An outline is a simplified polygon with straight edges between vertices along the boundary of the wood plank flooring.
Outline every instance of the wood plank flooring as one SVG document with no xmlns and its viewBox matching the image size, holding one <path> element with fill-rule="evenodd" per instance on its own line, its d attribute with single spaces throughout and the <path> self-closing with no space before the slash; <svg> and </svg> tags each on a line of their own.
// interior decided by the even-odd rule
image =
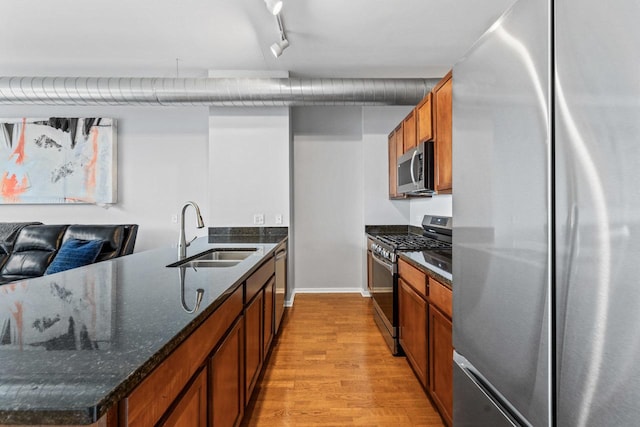
<svg viewBox="0 0 640 427">
<path fill-rule="evenodd" d="M 281 327 L 280 335 L 273 349 L 262 379 L 256 387 L 252 400 L 247 408 L 242 426 L 412 426 L 441 427 L 443 423 L 404 358 L 392 356 L 373 320 L 371 299 L 355 294 L 297 294 L 293 308 L 289 308 Z"/>
</svg>

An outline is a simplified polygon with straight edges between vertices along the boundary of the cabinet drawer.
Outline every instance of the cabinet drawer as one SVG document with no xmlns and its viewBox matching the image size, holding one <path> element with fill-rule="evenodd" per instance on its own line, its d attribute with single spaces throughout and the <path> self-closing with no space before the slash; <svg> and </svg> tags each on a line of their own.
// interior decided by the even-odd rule
<svg viewBox="0 0 640 427">
<path fill-rule="evenodd" d="M 275 273 L 275 262 L 274 257 L 272 257 L 258 268 L 246 281 L 246 295 L 245 304 L 250 302 L 253 298 L 262 288 Z"/>
<path fill-rule="evenodd" d="M 426 274 L 420 270 L 414 267 L 402 259 L 399 259 L 398 264 L 398 269 L 399 275 L 402 279 L 416 290 L 419 294 L 425 298 L 427 297 L 427 281 Z"/>
<path fill-rule="evenodd" d="M 452 318 L 452 291 L 447 287 L 436 280 L 430 277 L 429 280 L 429 299 L 431 303 L 439 309 L 450 318 Z"/>
</svg>

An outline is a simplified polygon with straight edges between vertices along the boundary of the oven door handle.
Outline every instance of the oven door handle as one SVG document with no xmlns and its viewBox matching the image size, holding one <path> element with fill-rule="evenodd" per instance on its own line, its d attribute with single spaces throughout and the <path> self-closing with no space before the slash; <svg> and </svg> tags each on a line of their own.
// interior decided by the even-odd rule
<svg viewBox="0 0 640 427">
<path fill-rule="evenodd" d="M 389 271 L 392 275 L 395 274 L 394 264 L 386 262 L 383 260 L 377 257 L 374 252 L 372 255 L 373 260 L 375 261 Z"/>
</svg>

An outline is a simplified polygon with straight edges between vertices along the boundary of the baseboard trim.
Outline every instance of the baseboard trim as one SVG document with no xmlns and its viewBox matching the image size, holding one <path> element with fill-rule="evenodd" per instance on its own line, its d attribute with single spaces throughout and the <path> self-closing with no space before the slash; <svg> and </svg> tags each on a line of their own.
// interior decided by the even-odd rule
<svg viewBox="0 0 640 427">
<path fill-rule="evenodd" d="M 294 303 L 295 295 L 298 294 L 314 294 L 337 293 L 358 293 L 364 297 L 369 297 L 371 296 L 368 290 L 365 290 L 361 288 L 297 288 L 294 289 L 290 299 L 284 302 L 286 307 L 292 307 Z"/>
</svg>

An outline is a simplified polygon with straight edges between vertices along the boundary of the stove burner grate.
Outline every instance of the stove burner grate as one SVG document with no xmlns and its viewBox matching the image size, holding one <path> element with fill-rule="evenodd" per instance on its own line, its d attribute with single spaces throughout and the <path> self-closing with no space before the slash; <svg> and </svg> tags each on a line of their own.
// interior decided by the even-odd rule
<svg viewBox="0 0 640 427">
<path fill-rule="evenodd" d="M 417 235 L 409 235 L 406 234 L 402 235 L 386 235 L 378 236 L 376 237 L 397 251 L 415 251 L 441 249 L 451 249 L 451 243 Z"/>
</svg>

